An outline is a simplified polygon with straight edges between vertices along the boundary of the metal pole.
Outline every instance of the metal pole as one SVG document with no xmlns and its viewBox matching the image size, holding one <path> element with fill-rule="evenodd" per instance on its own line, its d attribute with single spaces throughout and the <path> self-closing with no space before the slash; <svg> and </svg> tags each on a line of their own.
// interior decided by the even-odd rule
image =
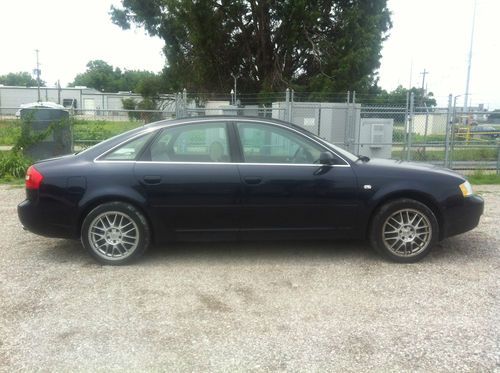
<svg viewBox="0 0 500 373">
<path fill-rule="evenodd" d="M 187 117 L 187 92 L 186 88 L 184 88 L 182 94 L 182 105 L 184 113 L 184 117 Z"/>
<path fill-rule="evenodd" d="M 420 105 L 423 106 L 425 97 L 425 79 L 427 74 L 429 74 L 429 73 L 424 67 L 424 71 L 420 73 L 422 76 L 422 89 L 421 87 L 422 95 Z"/>
<path fill-rule="evenodd" d="M 37 79 L 37 86 L 38 98 L 38 102 L 41 102 L 40 85 L 40 76 L 39 57 L 39 50 L 37 49 L 35 50 L 36 54 L 36 67 L 35 71 Z"/>
<path fill-rule="evenodd" d="M 412 91 L 410 94 L 410 116 L 408 126 L 408 138 L 407 161 L 411 161 L 411 144 L 413 127 L 414 115 L 414 94 Z"/>
<path fill-rule="evenodd" d="M 290 88 L 287 88 L 285 91 L 285 96 L 286 114 L 286 118 L 288 122 L 291 122 L 292 118 L 292 112 L 291 114 L 292 109 L 290 105 Z M 284 115 L 283 118 L 285 117 Z"/>
<path fill-rule="evenodd" d="M 359 155 L 360 153 L 360 134 L 361 130 L 360 125 L 361 127 L 361 120 L 359 123 L 359 127 L 358 125 L 357 118 L 358 118 L 357 114 L 356 105 L 356 91 L 353 91 L 353 113 L 352 117 L 353 125 L 352 124 L 353 130 L 353 138 L 357 143 L 356 148 L 356 152 L 355 154 Z"/>
<path fill-rule="evenodd" d="M 497 157 L 496 170 L 496 174 L 499 175 L 500 175 L 500 144 L 497 148 Z"/>
<path fill-rule="evenodd" d="M 472 22 L 471 36 L 469 53 L 468 60 L 467 76 L 466 81 L 466 85 L 464 101 L 464 112 L 467 112 L 468 108 L 468 102 L 470 78 L 473 48 L 474 34 L 475 25 L 476 11 L 477 1 L 475 0 L 474 2 L 474 6 Z"/>
<path fill-rule="evenodd" d="M 450 128 L 450 121 L 452 106 L 452 94 L 450 94 L 448 98 L 448 106 L 446 122 L 446 127 L 445 148 L 445 155 L 444 166 L 446 167 L 448 166 L 449 158 Z"/>
<path fill-rule="evenodd" d="M 232 78 L 233 76 L 234 82 L 234 105 L 238 104 L 237 103 L 237 79 L 242 75 L 240 74 L 235 74 L 231 73 Z"/>
<path fill-rule="evenodd" d="M 346 116 L 344 134 L 344 145 L 348 150 L 349 148 L 349 136 L 350 116 L 350 91 L 347 91 L 347 97 Z"/>
</svg>

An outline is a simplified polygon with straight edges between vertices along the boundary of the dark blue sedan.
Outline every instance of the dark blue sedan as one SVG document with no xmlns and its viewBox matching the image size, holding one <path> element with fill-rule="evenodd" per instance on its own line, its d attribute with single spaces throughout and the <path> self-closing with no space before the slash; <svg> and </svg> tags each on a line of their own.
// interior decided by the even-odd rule
<svg viewBox="0 0 500 373">
<path fill-rule="evenodd" d="M 18 207 L 19 218 L 25 228 L 40 235 L 79 239 L 94 258 L 105 264 L 124 264 L 140 257 L 152 242 L 163 243 L 173 240 L 301 239 L 327 239 L 344 238 L 367 239 L 380 254 L 396 262 L 415 262 L 424 257 L 438 240 L 470 230 L 477 226 L 483 210 L 483 200 L 474 194 L 468 181 L 452 171 L 430 165 L 357 157 L 292 124 L 268 119 L 237 117 L 198 117 L 194 118 L 158 122 L 124 133 L 77 154 L 38 162 L 29 168 L 26 177 L 27 198 Z"/>
</svg>

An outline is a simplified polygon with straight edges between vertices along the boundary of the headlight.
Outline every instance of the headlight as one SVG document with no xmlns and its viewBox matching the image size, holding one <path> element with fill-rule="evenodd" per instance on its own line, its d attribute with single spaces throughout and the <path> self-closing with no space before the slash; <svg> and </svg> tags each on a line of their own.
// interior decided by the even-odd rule
<svg viewBox="0 0 500 373">
<path fill-rule="evenodd" d="M 459 187 L 464 197 L 467 197 L 472 195 L 473 193 L 472 187 L 470 183 L 467 181 L 465 181 L 465 182 L 459 185 Z"/>
</svg>

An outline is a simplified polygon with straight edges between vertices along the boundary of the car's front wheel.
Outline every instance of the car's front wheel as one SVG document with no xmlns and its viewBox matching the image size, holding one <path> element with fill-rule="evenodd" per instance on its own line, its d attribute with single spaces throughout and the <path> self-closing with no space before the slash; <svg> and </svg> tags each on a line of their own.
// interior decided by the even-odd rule
<svg viewBox="0 0 500 373">
<path fill-rule="evenodd" d="M 82 225 L 81 234 L 81 240 L 83 245 L 95 259 L 104 264 L 115 265 L 119 265 L 128 263 L 140 257 L 148 247 L 150 239 L 150 233 L 148 224 L 143 214 L 130 204 L 122 202 L 108 202 L 95 207 L 85 218 Z"/>
<path fill-rule="evenodd" d="M 438 240 L 439 234 L 439 226 L 436 218 L 431 209 L 424 204 L 418 201 L 410 199 L 396 199 L 385 204 L 378 210 L 372 220 L 370 232 L 370 241 L 373 247 L 381 254 L 387 258 L 394 261 L 404 263 L 409 263 L 418 261 L 427 255 Z"/>
</svg>

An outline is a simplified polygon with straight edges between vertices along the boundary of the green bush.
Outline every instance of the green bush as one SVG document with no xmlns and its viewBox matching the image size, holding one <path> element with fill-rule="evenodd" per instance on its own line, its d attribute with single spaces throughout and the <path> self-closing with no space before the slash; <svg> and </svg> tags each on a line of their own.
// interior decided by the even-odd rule
<svg viewBox="0 0 500 373">
<path fill-rule="evenodd" d="M 7 152 L 5 153 L 0 153 L 0 179 L 24 178 L 27 168 L 33 163 L 30 159 L 25 157 L 19 152 Z"/>
<path fill-rule="evenodd" d="M 18 137 L 20 136 L 21 132 L 21 127 L 19 118 L 12 120 L 0 120 L 0 145 L 13 145 Z"/>
</svg>

